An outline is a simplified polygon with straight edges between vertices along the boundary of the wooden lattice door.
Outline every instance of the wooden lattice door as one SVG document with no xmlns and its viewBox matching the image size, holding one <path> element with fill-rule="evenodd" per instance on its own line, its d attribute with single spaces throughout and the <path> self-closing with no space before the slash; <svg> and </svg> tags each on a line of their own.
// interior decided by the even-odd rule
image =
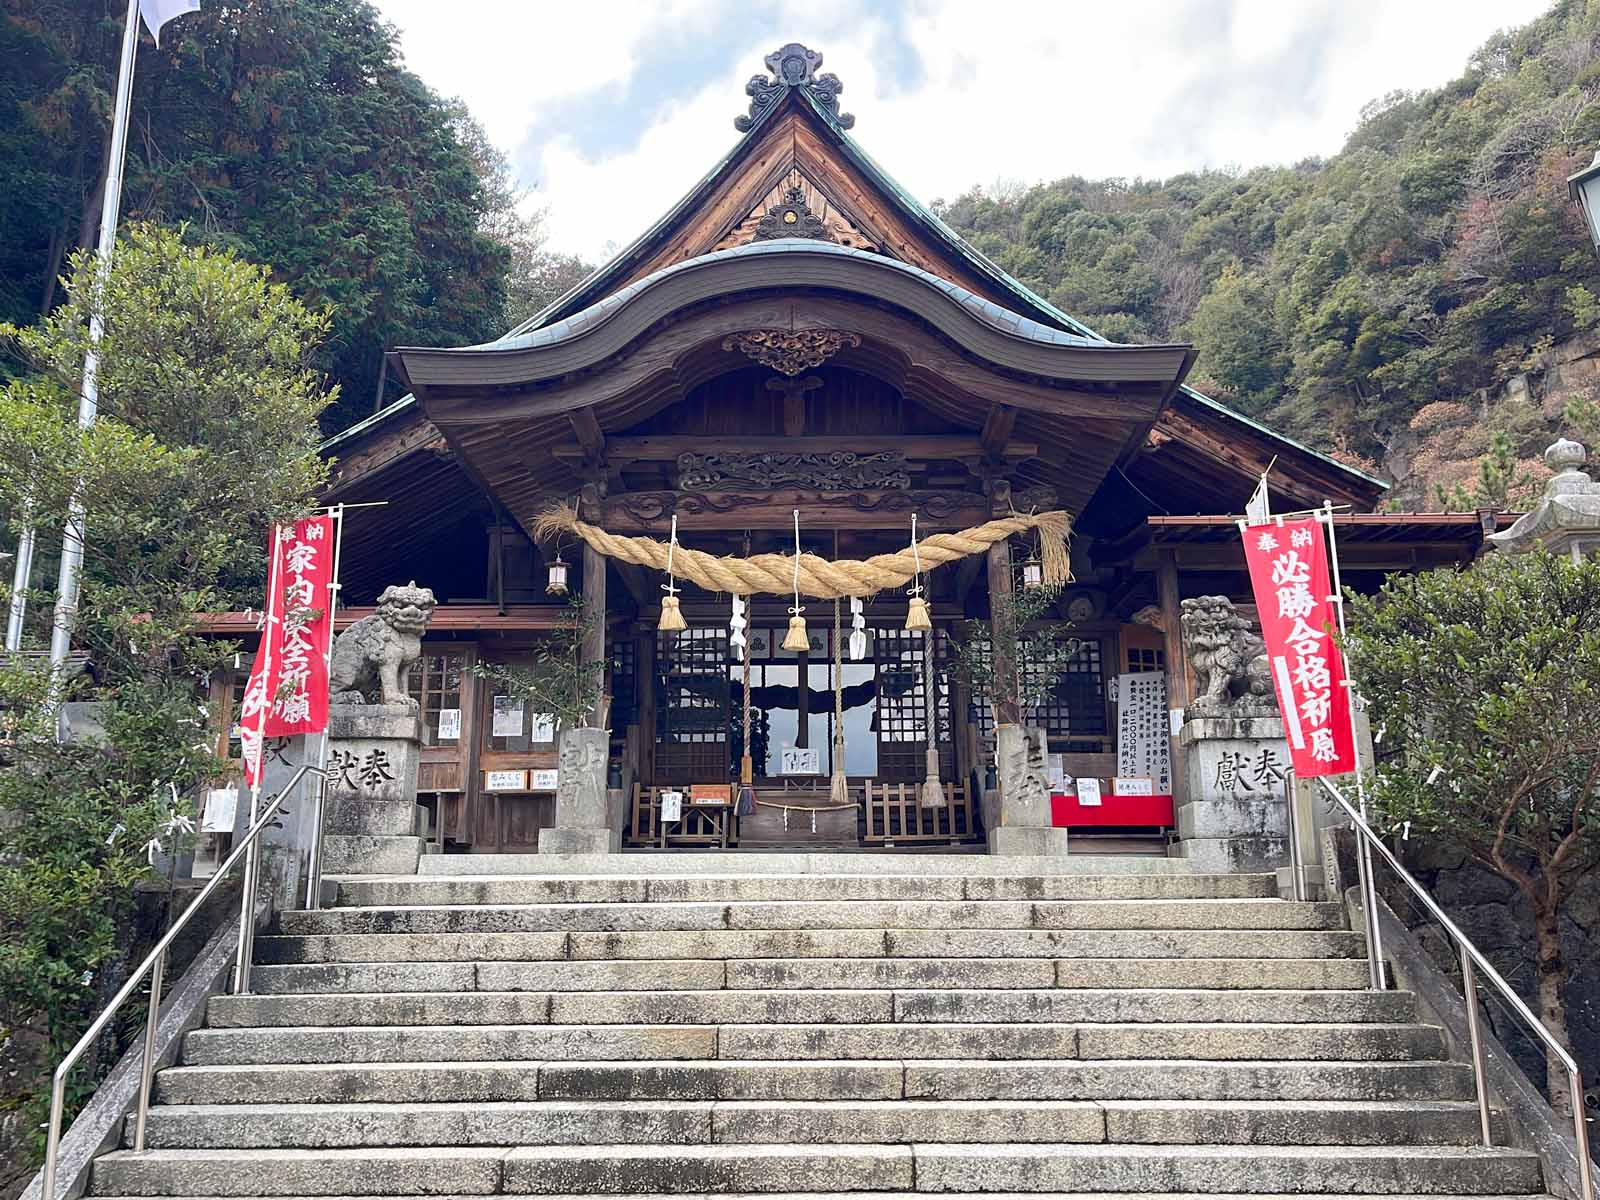
<svg viewBox="0 0 1600 1200">
<path fill-rule="evenodd" d="M 656 651 L 656 781 L 670 787 L 699 782 L 723 782 L 729 778 L 729 709 L 728 630 L 724 627 L 692 627 L 674 634 L 658 633 Z"/>
<path fill-rule="evenodd" d="M 878 628 L 873 639 L 877 676 L 878 778 L 887 782 L 909 782 L 924 779 L 928 741 L 928 711 L 924 634 L 892 628 Z M 940 633 L 935 642 L 935 672 L 937 736 L 943 779 L 953 779 L 954 763 L 947 656 L 949 640 Z"/>
</svg>

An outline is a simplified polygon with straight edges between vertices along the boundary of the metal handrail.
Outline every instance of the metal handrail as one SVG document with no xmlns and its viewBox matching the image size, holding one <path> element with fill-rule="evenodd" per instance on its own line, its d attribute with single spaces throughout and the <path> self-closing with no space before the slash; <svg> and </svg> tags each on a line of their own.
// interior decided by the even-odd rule
<svg viewBox="0 0 1600 1200">
<path fill-rule="evenodd" d="M 1480 970 L 1567 1071 L 1569 1080 L 1582 1200 L 1595 1200 L 1584 1107 L 1584 1092 L 1580 1068 L 1570 1052 L 1550 1032 L 1503 977 L 1402 864 L 1389 847 L 1334 786 L 1322 778 L 1323 787 L 1344 810 L 1359 838 L 1379 853 L 1455 943 L 1460 957 L 1483 1145 L 1492 1146 L 1489 1103 L 1479 1015 L 1477 1005 L 1477 975 Z M 1371 947 L 1378 923 L 1374 896 L 1363 901 L 1364 918 Z"/>
<path fill-rule="evenodd" d="M 239 944 L 232 990 L 235 994 L 248 987 L 248 970 L 253 947 L 255 901 L 260 864 L 259 837 L 281 812 L 280 802 L 308 773 L 323 776 L 322 769 L 308 764 L 300 767 L 284 787 L 264 804 L 259 815 L 210 880 L 173 924 L 63 1059 L 53 1075 L 49 1122 L 42 1185 L 42 1200 L 55 1200 L 56 1175 L 67 1078 L 79 1059 L 93 1045 L 117 1011 L 132 996 L 147 973 L 151 979 L 135 1128 L 135 1151 L 143 1151 L 155 1062 L 155 1053 L 167 952 L 172 943 L 202 908 L 205 900 L 218 888 L 241 857 L 248 859 L 241 906 Z"/>
</svg>

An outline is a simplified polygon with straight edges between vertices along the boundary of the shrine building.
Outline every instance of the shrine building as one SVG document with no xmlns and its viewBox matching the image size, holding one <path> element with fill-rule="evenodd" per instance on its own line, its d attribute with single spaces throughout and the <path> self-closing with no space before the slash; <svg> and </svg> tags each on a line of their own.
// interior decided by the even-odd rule
<svg viewBox="0 0 1600 1200">
<path fill-rule="evenodd" d="M 861 597 L 859 656 L 844 652 L 854 624 L 851 603 L 803 596 L 806 649 L 783 649 L 795 597 L 754 593 L 746 606 L 754 811 L 662 824 L 662 793 L 707 796 L 736 792 L 744 743 L 745 651 L 732 640 L 730 596 L 599 551 L 572 531 L 535 541 L 540 518 L 564 503 L 590 528 L 651 541 L 685 548 L 739 559 L 795 553 L 797 513 L 801 548 L 829 564 L 903 551 L 917 538 L 980 527 L 993 518 L 1061 511 L 1070 517 L 1070 580 L 1035 622 L 1069 624 L 1080 648 L 1023 722 L 1045 730 L 1052 768 L 1068 778 L 1117 776 L 1118 675 L 1162 672 L 1167 690 L 1156 709 L 1182 709 L 1197 685 L 1180 647 L 1180 600 L 1220 594 L 1253 613 L 1235 520 L 1267 468 L 1276 511 L 1333 506 L 1346 585 L 1371 590 L 1388 573 L 1472 560 L 1497 518 L 1479 513 L 1377 515 L 1383 482 L 1276 432 L 1185 386 L 1197 353 L 1191 345 L 1111 343 L 992 264 L 903 189 L 856 143 L 835 76 L 819 73 L 821 56 L 792 43 L 767 58 L 730 152 L 639 238 L 566 295 L 488 345 L 398 348 L 389 361 L 410 394 L 325 443 L 335 467 L 322 504 L 384 502 L 347 513 L 340 627 L 368 612 L 385 585 L 415 580 L 439 599 L 410 685 L 430 734 L 419 779 L 433 837 L 447 851 L 531 850 L 554 820 L 555 729 L 537 713 L 507 703 L 473 665 L 522 662 L 570 615 L 559 577 L 597 614 L 582 654 L 607 666 L 610 788 L 624 847 L 985 848 L 984 794 L 994 789 L 995 711 L 955 668 L 956 647 L 1038 571 L 1039 539 L 1030 529 L 920 575 L 932 633 L 910 628 L 907 586 Z M 1110 796 L 1068 818 L 1075 835 L 1165 853 L 1172 815 Z M 919 803 L 931 743 L 946 796 L 942 808 Z M 670 581 L 685 628 L 658 629 Z M 849 804 L 829 802 L 841 749 Z"/>
</svg>

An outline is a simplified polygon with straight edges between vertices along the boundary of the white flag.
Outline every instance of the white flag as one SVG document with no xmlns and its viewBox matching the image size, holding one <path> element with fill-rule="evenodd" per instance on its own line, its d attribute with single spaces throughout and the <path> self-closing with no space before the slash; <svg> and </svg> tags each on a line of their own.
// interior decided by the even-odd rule
<svg viewBox="0 0 1600 1200">
<path fill-rule="evenodd" d="M 158 46 L 162 29 L 166 23 L 181 15 L 200 10 L 200 0 L 139 0 L 139 11 Z"/>
<path fill-rule="evenodd" d="M 1247 525 L 1266 524 L 1271 518 L 1268 496 L 1267 476 L 1263 474 L 1259 485 L 1247 503 L 1245 511 Z"/>
</svg>

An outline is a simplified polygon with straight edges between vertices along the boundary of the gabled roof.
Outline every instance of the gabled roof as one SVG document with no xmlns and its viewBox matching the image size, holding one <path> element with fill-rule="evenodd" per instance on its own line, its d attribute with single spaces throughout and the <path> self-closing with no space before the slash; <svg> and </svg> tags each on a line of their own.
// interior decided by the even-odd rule
<svg viewBox="0 0 1600 1200">
<path fill-rule="evenodd" d="M 838 113 L 839 82 L 834 76 L 814 73 L 822 57 L 791 43 L 766 59 L 774 78 L 763 82 L 759 75 L 745 89 L 752 97 L 750 116 L 737 121 L 743 135 L 730 151 L 658 220 L 618 254 L 562 296 L 484 349 L 513 347 L 531 334 L 581 313 L 671 264 L 659 260 L 684 238 L 686 228 L 732 186 L 784 121 L 799 119 L 821 134 L 829 150 L 870 188 L 905 228 L 919 237 L 956 276 L 949 281 L 1026 319 L 1088 341 L 1111 344 L 1087 325 L 1065 313 L 982 255 L 907 191 L 855 142 L 848 132 L 854 119 Z M 1224 427 L 1233 426 L 1244 440 L 1257 444 L 1264 438 L 1292 454 L 1315 460 L 1319 473 L 1347 480 L 1345 491 L 1374 498 L 1389 486 L 1379 479 L 1272 430 L 1184 385 L 1180 393 L 1192 410 Z M 409 395 L 322 443 L 327 453 L 416 408 L 415 398 Z M 697 258 L 716 247 L 703 245 L 686 250 L 678 258 Z M 733 221 L 745 217 L 745 209 L 732 208 Z M 895 258 L 894 247 L 884 246 L 879 251 Z"/>
</svg>

